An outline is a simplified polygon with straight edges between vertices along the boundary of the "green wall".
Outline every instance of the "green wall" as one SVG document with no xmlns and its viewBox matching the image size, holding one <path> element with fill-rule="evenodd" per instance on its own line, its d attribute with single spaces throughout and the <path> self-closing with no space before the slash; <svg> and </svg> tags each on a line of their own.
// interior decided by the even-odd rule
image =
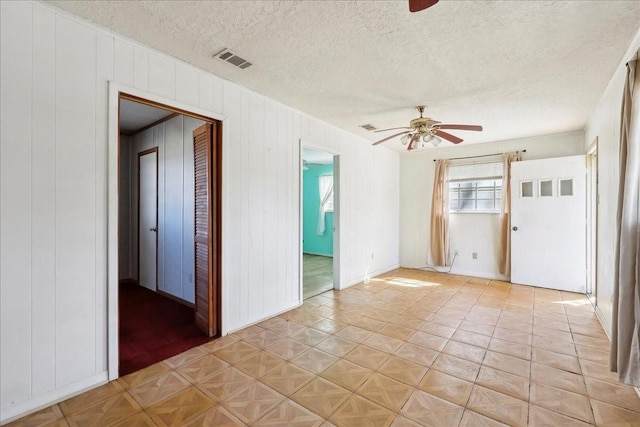
<svg viewBox="0 0 640 427">
<path fill-rule="evenodd" d="M 333 164 L 327 165 L 309 165 L 307 170 L 303 170 L 303 252 L 313 254 L 333 256 L 333 235 L 334 215 L 332 211 L 325 214 L 325 230 L 324 235 L 320 236 L 317 233 L 317 227 L 320 202 L 318 177 L 322 175 L 333 174 Z"/>
</svg>

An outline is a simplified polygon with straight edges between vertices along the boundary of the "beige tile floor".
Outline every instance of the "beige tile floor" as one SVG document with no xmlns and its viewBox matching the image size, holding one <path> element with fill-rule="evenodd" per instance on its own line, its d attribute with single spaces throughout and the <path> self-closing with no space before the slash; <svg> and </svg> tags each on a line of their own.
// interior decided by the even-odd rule
<svg viewBox="0 0 640 427">
<path fill-rule="evenodd" d="M 331 291 L 305 301 L 304 306 L 189 351 L 17 421 L 14 425 L 79 426 L 235 426 L 390 426 L 574 426 L 595 425 L 640 426 L 640 400 L 632 388 L 619 383 L 607 367 L 609 343 L 585 296 L 480 279 L 401 269 L 339 293 Z"/>
</svg>

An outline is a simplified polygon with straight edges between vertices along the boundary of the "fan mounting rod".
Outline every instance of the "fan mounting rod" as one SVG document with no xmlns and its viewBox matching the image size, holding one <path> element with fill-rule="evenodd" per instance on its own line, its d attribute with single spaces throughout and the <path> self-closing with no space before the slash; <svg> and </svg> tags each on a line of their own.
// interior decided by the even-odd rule
<svg viewBox="0 0 640 427">
<path fill-rule="evenodd" d="M 431 118 L 427 117 L 423 117 L 423 114 L 426 108 L 426 106 L 421 105 L 416 107 L 416 108 L 420 115 L 420 117 L 415 119 L 411 120 L 410 127 L 416 130 L 421 133 L 426 132 L 428 128 L 432 127 L 435 123 L 436 124 L 440 122 L 435 121 Z"/>
</svg>

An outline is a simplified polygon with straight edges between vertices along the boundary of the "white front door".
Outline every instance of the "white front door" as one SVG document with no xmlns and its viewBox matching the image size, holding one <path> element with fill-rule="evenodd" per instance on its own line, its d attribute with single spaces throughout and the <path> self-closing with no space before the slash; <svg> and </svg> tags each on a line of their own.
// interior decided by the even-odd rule
<svg viewBox="0 0 640 427">
<path fill-rule="evenodd" d="M 514 283 L 584 293 L 586 288 L 586 234 L 585 155 L 516 162 L 512 163 L 511 178 L 511 282 Z"/>
<path fill-rule="evenodd" d="M 157 150 L 153 148 L 153 151 L 144 152 L 139 154 L 139 226 L 138 230 L 139 236 L 139 284 L 155 292 L 157 287 Z"/>
</svg>

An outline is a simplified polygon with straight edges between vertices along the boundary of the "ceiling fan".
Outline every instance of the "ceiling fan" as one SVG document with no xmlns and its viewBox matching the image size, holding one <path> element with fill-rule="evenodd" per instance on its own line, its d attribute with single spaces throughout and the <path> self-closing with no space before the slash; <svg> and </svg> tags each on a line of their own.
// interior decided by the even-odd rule
<svg viewBox="0 0 640 427">
<path fill-rule="evenodd" d="M 409 0 L 409 6 L 410 12 L 417 12 L 423 10 L 432 6 L 439 2 L 437 1 L 439 0 Z"/>
<path fill-rule="evenodd" d="M 431 142 L 435 147 L 441 142 L 440 138 L 447 140 L 455 144 L 463 143 L 463 139 L 442 130 L 445 129 L 474 131 L 483 131 L 482 126 L 476 125 L 444 124 L 427 117 L 422 117 L 426 106 L 417 106 L 416 108 L 421 117 L 411 120 L 408 127 L 401 127 L 378 130 L 374 132 L 384 132 L 392 130 L 405 129 L 404 131 L 390 136 L 373 143 L 372 145 L 377 145 L 402 135 L 401 141 L 403 145 L 407 145 L 407 151 L 415 150 L 415 144 L 420 142 L 421 137 L 423 142 Z"/>
</svg>

